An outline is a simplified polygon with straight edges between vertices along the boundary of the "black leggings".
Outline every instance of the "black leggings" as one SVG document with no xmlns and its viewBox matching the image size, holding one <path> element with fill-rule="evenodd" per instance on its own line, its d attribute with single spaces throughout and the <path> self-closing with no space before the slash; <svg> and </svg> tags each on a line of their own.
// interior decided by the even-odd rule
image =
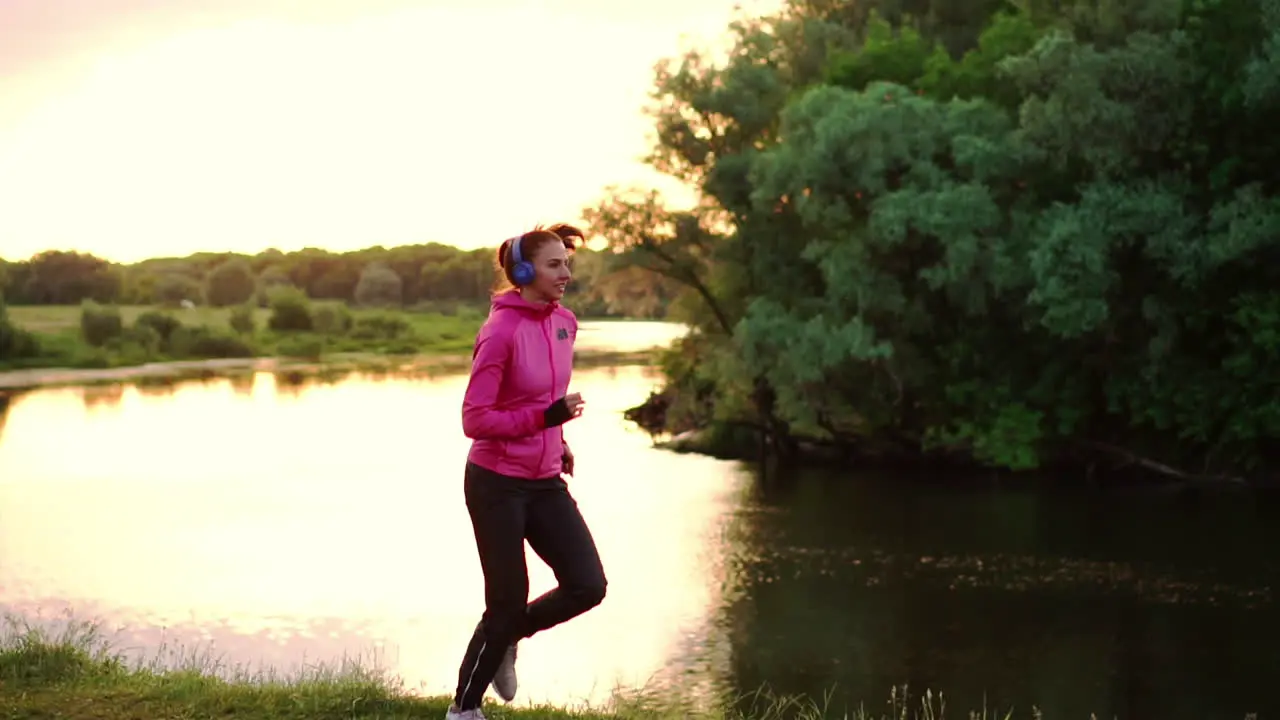
<svg viewBox="0 0 1280 720">
<path fill-rule="evenodd" d="M 462 710 L 479 707 L 487 686 L 492 682 L 506 649 L 515 642 L 578 616 L 603 602 L 607 583 L 594 540 L 563 478 L 527 480 L 501 475 L 468 462 L 465 475 L 465 500 L 472 522 L 485 584 L 486 608 L 470 642 L 460 668 L 455 704 Z M 528 604 L 529 582 L 524 547 L 525 541 L 553 571 L 559 585 Z"/>
</svg>

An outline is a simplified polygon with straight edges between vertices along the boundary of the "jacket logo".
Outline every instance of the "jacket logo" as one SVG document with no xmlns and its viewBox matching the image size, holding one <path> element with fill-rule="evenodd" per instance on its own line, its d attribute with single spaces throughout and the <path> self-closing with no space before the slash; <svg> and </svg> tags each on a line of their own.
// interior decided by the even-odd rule
<svg viewBox="0 0 1280 720">
<path fill-rule="evenodd" d="M 562 341 L 568 339 L 569 335 L 567 328 L 558 328 L 556 332 L 556 336 L 558 340 Z"/>
</svg>

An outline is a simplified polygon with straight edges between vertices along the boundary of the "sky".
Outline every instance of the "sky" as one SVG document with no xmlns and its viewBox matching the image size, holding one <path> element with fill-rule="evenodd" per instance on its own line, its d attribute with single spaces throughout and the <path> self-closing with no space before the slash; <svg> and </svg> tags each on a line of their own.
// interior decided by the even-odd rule
<svg viewBox="0 0 1280 720">
<path fill-rule="evenodd" d="M 80 250 L 121 262 L 202 251 L 256 252 L 270 247 L 347 249 L 437 241 L 468 248 L 490 246 L 539 222 L 576 221 L 582 208 L 596 204 L 608 185 L 659 187 L 679 204 L 692 196 L 640 162 L 651 143 L 652 122 L 643 114 L 657 61 L 691 46 L 708 47 L 722 41 L 737 3 L 754 12 L 774 5 L 768 0 L 403 0 L 0 0 L 0 257 L 16 261 L 46 249 Z"/>
</svg>

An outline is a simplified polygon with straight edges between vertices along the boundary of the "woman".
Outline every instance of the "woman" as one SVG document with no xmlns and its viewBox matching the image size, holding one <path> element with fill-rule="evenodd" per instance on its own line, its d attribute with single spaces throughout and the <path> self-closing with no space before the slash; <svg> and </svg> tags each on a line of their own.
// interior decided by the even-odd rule
<svg viewBox="0 0 1280 720">
<path fill-rule="evenodd" d="M 583 235 L 579 229 L 563 224 L 529 232 L 504 242 L 498 251 L 498 264 L 513 288 L 493 296 L 491 312 L 476 339 L 470 380 L 462 403 L 463 433 L 473 440 L 465 470 L 464 494 L 473 527 L 485 584 L 485 610 L 461 662 L 458 687 L 446 720 L 483 720 L 480 704 L 488 684 L 508 703 L 516 693 L 516 645 L 520 640 L 582 614 L 603 601 L 607 583 L 596 546 L 561 473 L 573 475 L 574 457 L 562 435 L 563 424 L 581 415 L 584 405 L 579 393 L 568 394 L 577 321 L 573 313 L 559 304 L 571 275 L 567 253 Z M 555 573 L 559 586 L 527 604 L 529 585 L 524 549 L 525 540 Z"/>
</svg>

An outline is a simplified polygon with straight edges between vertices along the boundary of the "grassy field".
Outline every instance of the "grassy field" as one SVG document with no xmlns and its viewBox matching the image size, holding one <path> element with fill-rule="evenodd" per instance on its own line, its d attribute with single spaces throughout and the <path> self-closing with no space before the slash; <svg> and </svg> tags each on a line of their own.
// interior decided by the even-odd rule
<svg viewBox="0 0 1280 720">
<path fill-rule="evenodd" d="M 267 671 L 252 672 L 225 668 L 206 658 L 192 658 L 176 669 L 161 669 L 158 663 L 129 663 L 111 651 L 92 626 L 72 624 L 56 637 L 9 619 L 0 641 L 0 718 L 87 720 L 144 720 L 217 718 L 221 720 L 401 720 L 444 717 L 448 698 L 411 696 L 393 679 L 351 663 L 339 668 L 316 667 L 290 678 Z M 862 720 L 940 720 L 946 716 L 942 698 L 930 693 L 926 699 L 910 702 L 897 696 L 875 704 L 885 711 L 824 713 L 815 702 L 773 697 L 761 692 L 749 697 L 748 712 L 698 709 L 674 699 L 663 700 L 642 694 L 620 695 L 607 707 L 570 709 L 550 707 L 514 708 L 486 702 L 485 714 L 493 720 L 610 720 L 671 719 L 812 720 L 828 717 Z M 973 719 L 1009 719 L 1015 715 L 978 712 L 954 716 Z M 1038 712 L 1030 711 L 1024 717 L 1039 717 Z"/>
<path fill-rule="evenodd" d="M 10 319 L 17 326 L 30 331 L 43 334 L 58 334 L 79 331 L 81 309 L 79 305 L 57 306 L 11 306 L 7 307 Z M 177 309 L 168 311 L 187 325 L 209 325 L 229 329 L 230 308 L 215 308 L 202 306 L 187 310 Z M 119 306 L 125 326 L 132 326 L 141 314 L 157 309 L 150 306 Z M 255 310 L 255 321 L 258 327 L 265 327 L 271 312 L 263 307 Z"/>
<path fill-rule="evenodd" d="M 385 311 L 354 308 L 351 313 L 354 320 L 390 315 L 406 321 L 423 352 L 455 352 L 468 349 L 485 316 L 472 308 L 455 315 L 446 315 L 436 312 Z M 15 326 L 41 335 L 67 337 L 79 335 L 81 311 L 80 306 L 9 306 L 8 315 Z M 195 327 L 204 326 L 230 332 L 231 308 L 201 307 L 187 309 L 161 310 L 181 321 L 184 326 Z M 149 306 L 119 306 L 119 311 L 125 328 L 133 326 L 142 314 L 159 310 Z M 272 312 L 265 308 L 254 308 L 254 321 L 260 339 L 271 339 L 274 334 L 266 330 Z M 345 349 L 340 345 L 335 350 L 369 350 L 368 343 L 350 342 Z"/>
<path fill-rule="evenodd" d="M 8 314 L 14 324 L 29 331 L 45 334 L 79 333 L 81 306 L 8 306 Z M 417 312 L 397 311 L 392 313 L 408 320 L 413 329 L 427 335 L 451 330 L 474 334 L 485 317 L 477 310 L 468 308 L 463 313 L 450 316 L 428 311 Z M 230 330 L 231 308 L 198 307 L 188 309 L 163 310 L 180 320 L 184 325 L 195 326 L 202 325 Z M 125 326 L 132 326 L 142 314 L 159 310 L 152 306 L 118 306 Z M 271 314 L 268 308 L 254 308 L 254 321 L 257 328 L 266 328 Z M 379 310 L 353 309 L 351 314 L 356 318 L 385 314 Z"/>
<path fill-rule="evenodd" d="M 6 308 L 11 326 L 34 334 L 41 352 L 21 358 L 0 358 L 0 371 L 39 368 L 114 368 L 156 363 L 212 359 L 278 357 L 317 360 L 323 357 L 357 354 L 390 356 L 456 354 L 467 354 L 485 315 L 472 307 L 453 313 L 347 309 L 336 304 L 314 303 L 309 310 L 314 315 L 327 309 L 336 311 L 343 324 L 337 329 L 318 327 L 308 331 L 277 331 L 270 328 L 271 310 L 254 308 L 252 332 L 235 332 L 231 324 L 232 310 L 228 308 L 161 309 L 152 307 L 125 306 L 117 308 L 123 330 L 109 341 L 90 344 L 81 330 L 81 308 L 77 306 L 17 306 Z M 159 312 L 171 320 L 179 330 L 162 338 L 136 326 L 140 317 Z"/>
<path fill-rule="evenodd" d="M 105 383 L 134 380 L 224 376 L 255 370 L 287 370 L 292 373 L 323 374 L 339 370 L 361 370 L 395 372 L 435 372 L 465 369 L 470 361 L 473 339 L 484 319 L 482 307 L 425 308 L 387 311 L 347 308 L 339 304 L 319 302 L 308 308 L 313 320 L 327 314 L 328 320 L 307 331 L 278 331 L 270 329 L 271 310 L 254 308 L 252 332 L 235 332 L 230 308 L 161 309 L 142 306 L 115 307 L 120 319 L 118 335 L 105 342 L 90 344 L 81 328 L 82 310 L 79 306 L 16 306 L 3 309 L 10 327 L 33 334 L 40 351 L 4 358 L 4 317 L 0 315 L 0 390 L 55 385 Z M 577 366 L 647 364 L 655 358 L 653 350 L 621 351 L 578 349 L 575 360 Z M 157 312 L 177 324 L 164 337 L 151 333 Z M 139 328 L 138 320 L 149 315 L 152 324 Z M 335 313 L 345 319 L 334 328 Z"/>
</svg>

